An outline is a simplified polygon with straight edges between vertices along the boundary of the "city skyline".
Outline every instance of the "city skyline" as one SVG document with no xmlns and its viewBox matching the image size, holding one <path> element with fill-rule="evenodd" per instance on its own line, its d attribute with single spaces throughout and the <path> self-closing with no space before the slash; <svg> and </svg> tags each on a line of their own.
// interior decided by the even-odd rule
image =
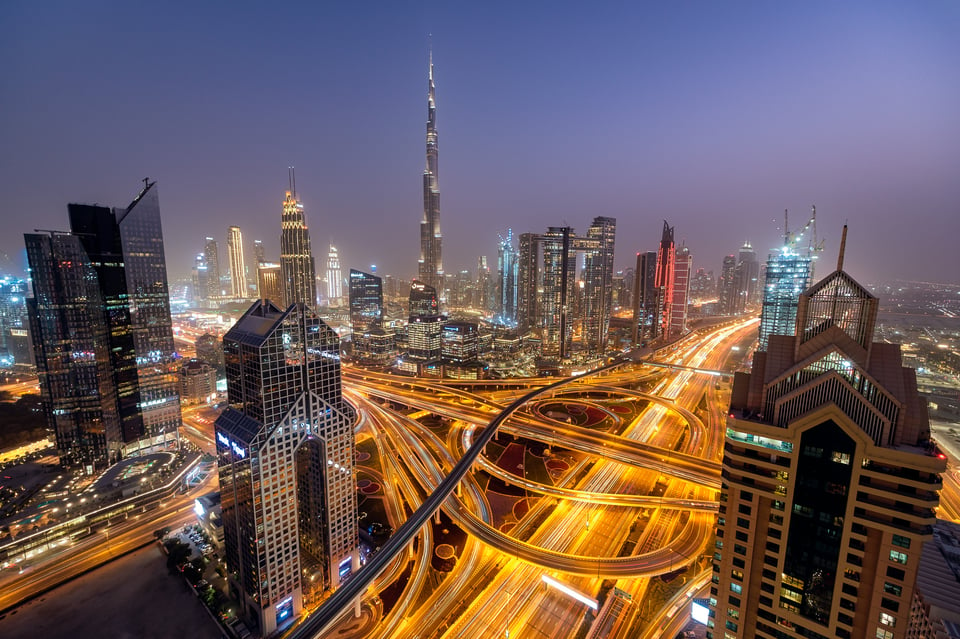
<svg viewBox="0 0 960 639">
<path fill-rule="evenodd" d="M 849 270 L 864 281 L 895 277 L 950 281 L 960 263 L 949 242 L 958 232 L 955 211 L 960 192 L 950 170 L 960 162 L 960 128 L 951 109 L 960 99 L 954 66 L 960 47 L 953 39 L 960 12 L 953 6 L 863 5 L 729 9 L 694 3 L 690 12 L 644 7 L 592 10 L 558 6 L 546 15 L 530 7 L 511 9 L 509 22 L 497 7 L 415 8 L 398 4 L 371 15 L 341 7 L 295 9 L 291 37 L 267 42 L 261 26 L 275 18 L 266 8 L 222 21 L 218 11 L 199 9 L 191 22 L 164 11 L 146 14 L 133 7 L 82 12 L 70 6 L 5 6 L 2 50 L 10 63 L 1 76 L 8 116 L 0 134 L 6 152 L 0 179 L 6 213 L 17 221 L 16 234 L 56 225 L 63 201 L 103 202 L 121 197 L 116 186 L 149 176 L 164 183 L 170 277 L 185 278 L 206 234 L 219 239 L 235 224 L 251 239 L 263 239 L 270 260 L 278 256 L 279 235 L 273 222 L 285 166 L 296 165 L 318 243 L 338 245 L 345 269 L 370 267 L 407 279 L 415 275 L 422 200 L 424 79 L 431 33 L 444 153 L 444 233 L 449 273 L 472 267 L 479 255 L 494 256 L 498 234 L 512 227 L 517 234 L 603 214 L 620 220 L 616 268 L 630 268 L 637 252 L 654 249 L 660 219 L 669 219 L 700 265 L 719 272 L 723 256 L 750 240 L 762 261 L 778 241 L 784 207 L 800 222 L 816 203 L 827 252 L 835 248 L 844 221 L 859 230 Z M 22 268 L 22 248 L 8 238 L 0 246 Z M 300 94 L 295 104 L 273 98 L 293 84 Z M 123 100 L 91 99 L 122 94 Z"/>
</svg>

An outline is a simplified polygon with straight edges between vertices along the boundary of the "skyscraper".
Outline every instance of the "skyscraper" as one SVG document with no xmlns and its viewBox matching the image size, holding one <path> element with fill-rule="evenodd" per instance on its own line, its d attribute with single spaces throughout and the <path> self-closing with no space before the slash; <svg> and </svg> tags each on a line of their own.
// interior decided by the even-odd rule
<svg viewBox="0 0 960 639">
<path fill-rule="evenodd" d="M 219 300 L 222 295 L 221 286 L 221 271 L 219 265 L 218 250 L 217 243 L 212 237 L 206 237 L 203 253 L 207 267 L 207 275 L 208 293 L 207 295 L 208 303 Z"/>
<path fill-rule="evenodd" d="M 343 297 L 342 274 L 338 250 L 334 245 L 330 245 L 329 250 L 327 263 L 326 278 L 328 303 L 333 304 L 339 304 L 340 299 Z"/>
<path fill-rule="evenodd" d="M 573 318 L 570 307 L 573 299 L 576 271 L 576 256 L 570 250 L 574 235 L 572 227 L 550 227 L 542 239 L 542 293 L 539 300 L 539 314 L 538 323 L 542 329 L 542 346 L 544 354 L 564 359 L 569 353 L 572 341 Z"/>
<path fill-rule="evenodd" d="M 139 394 L 128 389 L 121 406 L 117 378 L 114 374 L 104 305 L 96 272 L 77 236 L 59 233 L 43 234 L 24 234 L 34 296 L 27 300 L 43 409 L 48 426 L 53 432 L 61 465 L 81 467 L 89 474 L 119 458 L 126 441 L 121 426 L 121 413 L 128 419 L 135 418 Z M 135 370 L 128 365 L 126 372 Z"/>
<path fill-rule="evenodd" d="M 670 314 L 673 308 L 675 256 L 674 229 L 664 219 L 661 241 L 658 248 L 655 281 L 655 286 L 660 289 L 661 306 L 659 313 L 660 335 L 669 336 L 672 321 Z"/>
<path fill-rule="evenodd" d="M 444 288 L 441 244 L 442 238 L 440 227 L 440 194 L 438 180 L 438 136 L 436 126 L 436 108 L 432 56 L 431 52 L 429 66 L 428 95 L 428 115 L 426 127 L 426 165 L 423 176 L 424 215 L 420 225 L 420 240 L 421 250 L 418 265 L 418 277 L 420 281 L 434 288 L 443 296 Z"/>
<path fill-rule="evenodd" d="M 158 200 L 155 183 L 147 183 L 135 200 L 125 209 L 75 204 L 68 205 L 71 233 L 29 234 L 25 236 L 35 295 L 30 304 L 31 324 L 45 414 L 57 438 L 58 451 L 63 465 L 81 465 L 89 472 L 127 455 L 174 442 L 178 436 L 180 408 Z"/>
<path fill-rule="evenodd" d="M 739 298 L 739 282 L 736 259 L 735 255 L 727 255 L 723 258 L 720 278 L 718 288 L 718 310 L 720 314 L 727 315 L 739 314 L 740 310 L 738 306 Z"/>
<path fill-rule="evenodd" d="M 752 307 L 759 304 L 761 284 L 759 277 L 759 262 L 755 251 L 749 241 L 745 243 L 738 251 L 737 264 L 737 271 L 739 295 L 742 299 L 738 306 L 741 313 L 748 307 Z"/>
<path fill-rule="evenodd" d="M 724 445 L 722 483 L 711 598 L 712 638 L 767 637 L 779 639 L 834 637 L 906 638 L 915 579 L 923 545 L 931 539 L 945 461 L 931 443 L 926 405 L 917 391 L 915 371 L 903 365 L 899 344 L 873 342 L 878 300 L 842 270 L 843 248 L 837 270 L 799 296 L 794 334 L 769 334 L 767 347 L 755 352 L 751 373 L 736 373 Z"/>
<path fill-rule="evenodd" d="M 380 326 L 383 314 L 383 298 L 382 281 L 380 277 L 357 270 L 351 269 L 349 273 L 349 299 L 350 317 L 354 333 L 361 333 L 371 328 Z"/>
<path fill-rule="evenodd" d="M 284 298 L 283 287 L 283 282 L 280 264 L 268 262 L 261 262 L 258 266 L 257 270 L 258 290 L 258 297 L 261 299 L 267 299 L 273 301 L 276 305 Z"/>
<path fill-rule="evenodd" d="M 763 295 L 758 349 L 766 351 L 770 334 L 793 335 L 795 328 L 795 322 L 800 294 L 809 286 L 811 274 L 811 257 L 801 255 L 786 245 L 770 256 L 767 262 Z"/>
<path fill-rule="evenodd" d="M 491 293 L 490 288 L 491 281 L 489 269 L 486 256 L 479 256 L 478 259 L 476 285 L 477 294 L 473 306 L 479 310 L 485 311 L 489 309 Z"/>
<path fill-rule="evenodd" d="M 517 298 L 517 319 L 519 332 L 523 333 L 538 326 L 539 308 L 537 293 L 539 268 L 538 270 L 538 250 L 537 235 L 532 233 L 520 234 L 518 255 Z"/>
<path fill-rule="evenodd" d="M 660 314 L 662 289 L 656 285 L 657 261 L 657 253 L 652 251 L 637 253 L 637 259 L 635 273 L 633 303 L 634 301 L 633 318 L 635 334 L 633 342 L 637 345 L 655 339 L 661 335 Z"/>
<path fill-rule="evenodd" d="M 550 227 L 544 235 L 522 234 L 520 238 L 517 293 L 518 324 L 522 331 L 533 329 L 541 333 L 543 354 L 564 359 L 572 354 L 575 320 L 580 322 L 583 348 L 592 353 L 601 353 L 605 347 L 612 305 L 613 249 L 616 222 L 614 218 L 596 217 L 586 236 L 577 236 L 571 227 Z M 582 309 L 577 313 L 575 291 L 577 280 L 577 257 L 580 253 L 584 255 Z"/>
<path fill-rule="evenodd" d="M 287 191 L 283 202 L 280 259 L 281 271 L 284 289 L 284 298 L 281 305 L 300 303 L 313 307 L 316 303 L 316 272 L 304 210 L 302 203 L 296 199 L 295 184 L 291 168 L 290 181 L 290 190 Z"/>
<path fill-rule="evenodd" d="M 113 209 L 119 227 L 128 292 L 132 330 L 135 346 L 145 436 L 138 444 L 150 446 L 176 440 L 181 421 L 177 355 L 173 338 L 170 306 L 158 193 L 155 183 L 148 183 L 133 202 L 125 209 Z"/>
<path fill-rule="evenodd" d="M 28 335 L 29 320 L 27 314 L 26 300 L 29 283 L 22 279 L 5 276 L 0 279 L 0 359 L 6 366 L 15 363 L 32 363 Z"/>
<path fill-rule="evenodd" d="M 673 279 L 671 287 L 672 291 L 669 327 L 667 335 L 671 339 L 679 337 L 687 331 L 686 322 L 688 306 L 690 279 L 692 272 L 692 256 L 687 246 L 681 246 L 675 253 Z"/>
<path fill-rule="evenodd" d="M 235 299 L 243 299 L 247 298 L 245 265 L 242 241 L 242 234 L 240 228 L 236 226 L 230 226 L 228 230 L 228 239 L 227 243 L 231 282 L 231 297 Z"/>
<path fill-rule="evenodd" d="M 416 317 L 437 315 L 439 312 L 439 303 L 436 290 L 431 286 L 419 281 L 415 281 L 411 283 L 409 298 L 409 317 Z"/>
<path fill-rule="evenodd" d="M 255 240 L 253 248 L 254 252 L 254 259 L 255 265 L 259 265 L 266 262 L 265 251 L 262 240 Z"/>
<path fill-rule="evenodd" d="M 513 236 L 512 229 L 508 229 L 507 237 L 499 236 L 498 257 L 498 277 L 496 289 L 497 301 L 497 321 L 510 326 L 516 325 L 517 320 L 518 264 L 518 254 L 513 242 Z"/>
<path fill-rule="evenodd" d="M 307 305 L 293 304 L 284 312 L 268 301 L 255 303 L 224 337 L 229 406 L 215 422 L 226 561 L 230 588 L 242 602 L 242 615 L 252 617 L 264 637 L 290 624 L 302 609 L 304 594 L 310 591 L 316 575 L 323 586 L 334 588 L 359 564 L 356 489 L 353 473 L 353 409 L 342 399 L 338 337 Z M 309 569 L 319 564 L 319 575 Z"/>
<path fill-rule="evenodd" d="M 594 240 L 589 245 L 585 244 L 583 251 L 585 255 L 583 274 L 585 301 L 582 332 L 584 343 L 588 350 L 595 352 L 603 352 L 606 346 L 612 307 L 616 219 L 609 217 L 595 217 L 587 232 L 587 239 Z"/>
<path fill-rule="evenodd" d="M 193 302 L 196 307 L 207 307 L 209 298 L 208 267 L 204 253 L 200 253 L 195 257 L 192 272 L 192 282 Z"/>
</svg>

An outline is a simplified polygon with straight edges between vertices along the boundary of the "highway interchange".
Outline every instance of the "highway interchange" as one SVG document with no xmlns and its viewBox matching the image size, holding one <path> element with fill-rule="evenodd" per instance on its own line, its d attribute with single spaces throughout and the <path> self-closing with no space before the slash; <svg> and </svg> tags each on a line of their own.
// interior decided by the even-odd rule
<svg viewBox="0 0 960 639">
<path fill-rule="evenodd" d="M 667 636 L 682 627 L 688 598 L 700 595 L 707 580 L 729 386 L 727 378 L 702 372 L 728 369 L 756 336 L 756 322 L 747 321 L 701 332 L 656 355 L 659 360 L 703 370 L 667 369 L 620 361 L 605 371 L 572 379 L 545 391 L 551 378 L 468 383 L 390 375 L 344 365 L 344 393 L 359 409 L 358 435 L 372 437 L 378 448 L 382 483 L 388 517 L 397 531 L 363 569 L 288 633 L 292 639 L 327 635 L 335 625 L 342 636 L 439 638 L 452 637 L 571 637 L 594 616 L 612 617 L 610 636 Z M 213 474 L 207 484 L 111 531 L 109 545 L 100 533 L 61 550 L 56 557 L 21 575 L 3 577 L 0 609 L 106 561 L 111 556 L 147 543 L 157 527 L 187 523 L 193 498 L 216 487 Z M 546 441 L 558 457 L 564 450 L 570 467 L 547 484 L 503 468 L 483 453 L 483 437 L 493 437 L 492 422 L 507 439 Z M 562 402 L 583 402 L 600 408 L 612 402 L 635 402 L 644 408 L 613 429 L 572 425 L 534 410 L 534 395 Z M 452 571 L 439 578 L 429 567 L 436 542 L 430 521 L 438 507 L 468 535 Z M 497 526 L 485 485 L 491 475 L 521 490 L 530 507 L 509 530 Z M 185 407 L 183 434 L 201 449 L 213 451 L 211 409 Z M 616 591 L 618 607 L 597 611 L 543 583 L 544 574 L 593 600 L 603 590 L 609 603 Z M 942 516 L 958 519 L 956 469 L 946 475 Z M 397 602 L 382 618 L 378 593 L 405 574 L 406 582 Z M 440 418 L 444 428 L 428 428 L 423 417 Z M 362 604 L 362 621 L 353 621 L 354 604 Z M 676 577 L 668 593 L 660 576 Z M 447 489 L 449 497 L 435 499 L 438 489 Z"/>
</svg>

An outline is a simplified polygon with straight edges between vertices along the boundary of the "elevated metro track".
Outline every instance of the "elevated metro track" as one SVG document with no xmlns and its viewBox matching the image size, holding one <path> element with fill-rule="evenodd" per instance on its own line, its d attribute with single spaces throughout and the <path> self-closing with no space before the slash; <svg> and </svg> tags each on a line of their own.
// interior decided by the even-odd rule
<svg viewBox="0 0 960 639">
<path fill-rule="evenodd" d="M 363 594 L 381 572 L 386 569 L 397 553 L 401 552 L 413 539 L 422 527 L 454 491 L 459 483 L 470 470 L 486 444 L 494 437 L 501 424 L 529 401 L 544 393 L 581 378 L 566 378 L 543 387 L 532 390 L 516 400 L 490 421 L 489 425 L 479 434 L 475 443 L 456 464 L 451 471 L 440 483 L 437 488 L 370 560 L 315 611 L 310 615 L 288 635 L 288 639 L 302 639 L 321 636 L 342 613 L 359 597 Z M 622 359 L 586 373 L 582 377 L 595 374 L 621 366 L 630 360 Z"/>
</svg>

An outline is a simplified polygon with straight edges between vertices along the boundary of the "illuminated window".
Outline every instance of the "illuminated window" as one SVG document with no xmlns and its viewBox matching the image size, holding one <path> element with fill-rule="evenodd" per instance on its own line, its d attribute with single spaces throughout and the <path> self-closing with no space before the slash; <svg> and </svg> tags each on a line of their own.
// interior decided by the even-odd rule
<svg viewBox="0 0 960 639">
<path fill-rule="evenodd" d="M 851 458 L 850 454 L 833 451 L 831 457 L 832 461 L 838 463 L 846 465 L 850 465 Z"/>
<path fill-rule="evenodd" d="M 742 593 L 742 587 L 740 584 L 736 583 L 731 583 L 730 586 L 730 590 L 735 593 L 740 594 Z"/>
<path fill-rule="evenodd" d="M 902 564 L 906 564 L 908 560 L 908 554 L 895 550 L 891 550 L 889 556 L 890 560 Z"/>
<path fill-rule="evenodd" d="M 875 634 L 876 639 L 893 639 L 895 635 L 891 632 L 878 627 L 876 631 L 876 636 Z"/>
<path fill-rule="evenodd" d="M 891 627 L 895 627 L 896 620 L 895 617 L 887 613 L 881 611 L 880 616 L 880 623 Z"/>
</svg>

